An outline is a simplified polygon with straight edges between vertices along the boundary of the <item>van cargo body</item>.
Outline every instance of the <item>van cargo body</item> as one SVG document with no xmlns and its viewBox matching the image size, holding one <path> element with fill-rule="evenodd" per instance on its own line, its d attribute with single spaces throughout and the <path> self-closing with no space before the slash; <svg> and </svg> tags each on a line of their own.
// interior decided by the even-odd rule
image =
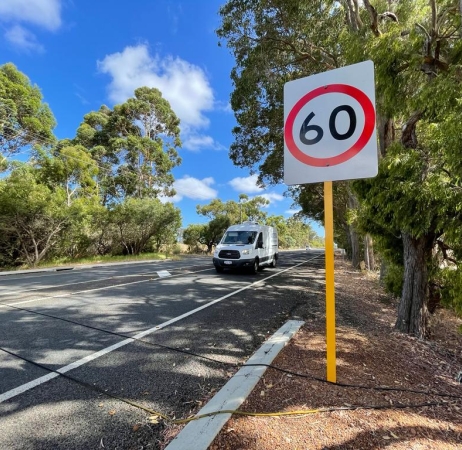
<svg viewBox="0 0 462 450">
<path fill-rule="evenodd" d="M 226 231 L 214 252 L 213 259 L 213 263 L 217 272 L 221 272 L 225 269 L 232 269 L 245 268 L 250 270 L 254 273 L 265 266 L 276 267 L 278 256 L 278 234 L 276 228 L 268 226 L 260 225 L 254 222 L 245 222 L 241 224 L 230 226 Z"/>
</svg>

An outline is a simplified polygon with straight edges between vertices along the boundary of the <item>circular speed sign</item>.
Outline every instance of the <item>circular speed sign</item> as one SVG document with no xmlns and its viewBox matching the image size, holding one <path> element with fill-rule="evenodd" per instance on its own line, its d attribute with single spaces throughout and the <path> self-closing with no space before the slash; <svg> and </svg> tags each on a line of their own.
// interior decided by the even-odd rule
<svg viewBox="0 0 462 450">
<path fill-rule="evenodd" d="M 297 101 L 288 114 L 284 128 L 284 138 L 288 150 L 297 160 L 309 166 L 318 167 L 329 167 L 343 163 L 354 157 L 366 146 L 375 130 L 375 108 L 368 96 L 361 90 L 353 86 L 345 84 L 330 84 L 316 88 L 309 92 Z M 327 94 L 344 94 L 351 97 L 358 102 L 364 112 L 364 124 L 357 140 L 349 148 L 343 149 L 338 155 L 322 158 L 311 156 L 301 150 L 295 140 L 294 133 L 298 131 L 300 142 L 308 147 L 321 141 L 325 133 L 330 133 L 333 139 L 339 142 L 339 147 L 341 148 L 340 142 L 348 139 L 355 133 L 358 123 L 354 108 L 346 104 L 340 104 L 331 111 L 329 118 L 327 131 L 314 122 L 315 113 L 311 113 L 305 118 L 299 130 L 294 130 L 294 124 L 297 116 L 305 105 L 314 99 Z M 344 132 L 339 132 L 336 125 L 337 115 L 342 112 L 348 114 L 349 124 L 348 129 Z"/>
</svg>

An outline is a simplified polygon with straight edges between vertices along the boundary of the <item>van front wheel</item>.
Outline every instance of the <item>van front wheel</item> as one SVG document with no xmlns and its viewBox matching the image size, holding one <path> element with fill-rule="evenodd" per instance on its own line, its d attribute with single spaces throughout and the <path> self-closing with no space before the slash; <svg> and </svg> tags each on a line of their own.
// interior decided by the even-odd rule
<svg viewBox="0 0 462 450">
<path fill-rule="evenodd" d="M 256 274 L 258 272 L 259 268 L 259 263 L 258 258 L 255 258 L 252 269 L 252 273 Z"/>
</svg>

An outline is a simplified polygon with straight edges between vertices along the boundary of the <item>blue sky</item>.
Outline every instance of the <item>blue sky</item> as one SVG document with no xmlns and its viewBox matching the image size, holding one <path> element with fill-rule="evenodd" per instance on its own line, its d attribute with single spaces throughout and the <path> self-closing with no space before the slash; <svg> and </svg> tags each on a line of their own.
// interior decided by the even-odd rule
<svg viewBox="0 0 462 450">
<path fill-rule="evenodd" d="M 235 62 L 226 47 L 219 47 L 215 30 L 220 24 L 218 10 L 225 0 L 134 0 L 130 2 L 87 0 L 0 0 L 0 65 L 11 61 L 41 89 L 45 100 L 50 106 L 58 123 L 55 132 L 58 138 L 72 138 L 84 115 L 104 104 L 111 107 L 128 99 L 137 87 L 144 86 L 157 87 L 169 101 L 173 109 L 180 119 L 183 146 L 180 152 L 182 164 L 174 169 L 176 196 L 173 201 L 182 212 L 184 226 L 194 223 L 204 223 L 206 219 L 196 214 L 196 204 L 206 205 L 214 198 L 237 201 L 241 192 L 251 197 L 261 194 L 271 202 L 266 212 L 288 218 L 297 210 L 292 208 L 292 200 L 282 196 L 287 187 L 283 184 L 263 190 L 255 186 L 256 176 L 250 176 L 249 171 L 235 167 L 228 157 L 228 149 L 233 140 L 231 130 L 236 123 L 229 102 L 232 86 L 229 74 Z M 325 235 L 322 227 L 312 225 L 318 234 Z"/>
</svg>

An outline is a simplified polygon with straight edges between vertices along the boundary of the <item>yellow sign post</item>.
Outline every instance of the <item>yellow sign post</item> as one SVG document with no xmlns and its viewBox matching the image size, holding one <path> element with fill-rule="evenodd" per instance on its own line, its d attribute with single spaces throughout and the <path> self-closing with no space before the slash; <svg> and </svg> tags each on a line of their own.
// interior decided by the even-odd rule
<svg viewBox="0 0 462 450">
<path fill-rule="evenodd" d="M 378 161 L 376 131 L 374 67 L 372 60 L 363 62 L 287 82 L 284 86 L 284 182 L 289 185 L 324 182 L 325 244 L 326 291 L 326 334 L 327 356 L 327 380 L 336 383 L 336 350 L 334 272 L 333 209 L 332 181 L 347 180 L 375 177 L 378 171 Z"/>
<path fill-rule="evenodd" d="M 334 252 L 333 229 L 333 202 L 332 181 L 326 181 L 324 184 L 324 202 L 325 234 L 325 260 L 326 282 L 326 334 L 327 356 L 327 380 L 336 383 L 336 335 L 335 328 L 336 324 L 335 309 L 334 267 Z"/>
</svg>

